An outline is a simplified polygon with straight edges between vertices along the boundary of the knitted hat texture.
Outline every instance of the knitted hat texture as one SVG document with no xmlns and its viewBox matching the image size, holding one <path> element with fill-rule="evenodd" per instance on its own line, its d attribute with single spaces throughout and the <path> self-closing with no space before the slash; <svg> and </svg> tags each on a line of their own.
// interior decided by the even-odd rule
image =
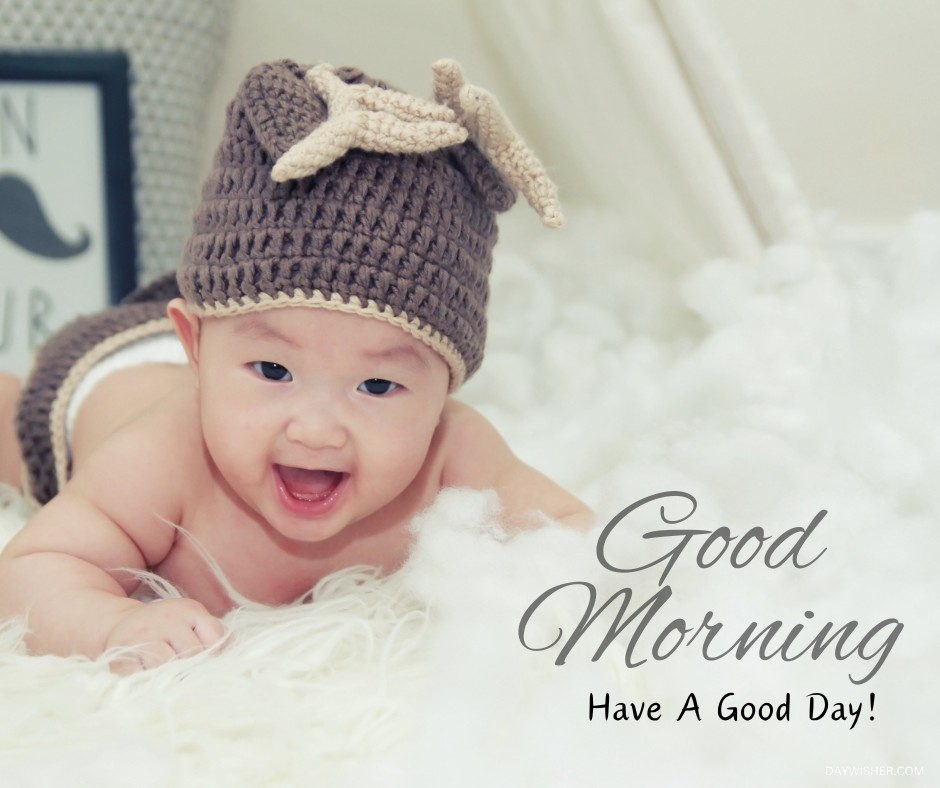
<svg viewBox="0 0 940 788">
<path fill-rule="evenodd" d="M 178 275 L 179 289 L 198 315 L 225 316 L 284 306 L 313 306 L 375 317 L 396 325 L 436 350 L 450 367 L 452 388 L 456 388 L 481 365 L 485 340 L 488 279 L 497 232 L 495 214 L 508 209 L 515 199 L 512 174 L 504 175 L 480 147 L 487 144 L 460 125 L 460 112 L 395 91 L 354 69 L 323 66 L 312 69 L 287 61 L 259 65 L 247 75 L 228 108 L 225 131 L 194 216 L 194 225 Z"/>
</svg>

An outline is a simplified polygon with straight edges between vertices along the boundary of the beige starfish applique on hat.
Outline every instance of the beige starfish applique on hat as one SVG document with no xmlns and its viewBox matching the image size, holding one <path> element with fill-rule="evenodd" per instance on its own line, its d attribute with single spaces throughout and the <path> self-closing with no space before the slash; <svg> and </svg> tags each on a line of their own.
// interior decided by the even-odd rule
<svg viewBox="0 0 940 788">
<path fill-rule="evenodd" d="M 443 59 L 433 65 L 435 102 L 391 89 L 344 82 L 327 63 L 315 66 L 306 73 L 306 78 L 328 106 L 328 118 L 303 139 L 296 143 L 279 158 L 272 171 L 272 177 L 279 182 L 309 176 L 332 163 L 354 148 L 375 152 L 410 154 L 425 153 L 463 143 L 469 137 L 512 187 L 520 190 L 546 226 L 559 227 L 564 223 L 556 189 L 543 166 L 514 129 L 496 99 L 490 92 L 465 82 L 460 66 L 455 60 Z"/>
</svg>

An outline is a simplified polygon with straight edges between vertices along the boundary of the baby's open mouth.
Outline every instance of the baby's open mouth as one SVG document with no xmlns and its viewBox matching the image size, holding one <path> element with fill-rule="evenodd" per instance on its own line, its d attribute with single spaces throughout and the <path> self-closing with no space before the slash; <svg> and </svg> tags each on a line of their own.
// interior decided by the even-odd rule
<svg viewBox="0 0 940 788">
<path fill-rule="evenodd" d="M 327 499 L 337 488 L 345 476 L 343 472 L 328 470 L 313 470 L 281 465 L 275 465 L 276 469 L 280 476 L 287 493 L 296 500 L 308 502 L 313 502 Z"/>
</svg>

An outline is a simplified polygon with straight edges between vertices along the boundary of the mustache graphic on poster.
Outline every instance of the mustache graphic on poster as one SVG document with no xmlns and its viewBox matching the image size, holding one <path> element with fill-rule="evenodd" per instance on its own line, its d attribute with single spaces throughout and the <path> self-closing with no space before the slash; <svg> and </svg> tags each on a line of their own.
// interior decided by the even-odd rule
<svg viewBox="0 0 940 788">
<path fill-rule="evenodd" d="M 43 203 L 32 184 L 27 179 L 7 173 L 0 176 L 0 235 L 27 251 L 50 260 L 65 261 L 80 255 L 90 247 L 91 239 L 87 228 L 81 226 L 77 240 L 70 241 L 59 234 L 46 214 Z"/>
</svg>

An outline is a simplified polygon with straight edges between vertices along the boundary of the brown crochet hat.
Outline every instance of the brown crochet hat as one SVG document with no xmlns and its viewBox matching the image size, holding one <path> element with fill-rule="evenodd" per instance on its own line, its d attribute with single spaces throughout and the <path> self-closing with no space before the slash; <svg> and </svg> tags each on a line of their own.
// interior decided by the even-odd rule
<svg viewBox="0 0 940 788">
<path fill-rule="evenodd" d="M 510 208 L 519 187 L 549 227 L 562 223 L 553 185 L 534 156 L 522 143 L 489 93 L 464 82 L 458 64 L 448 60 L 434 65 L 436 103 L 395 91 L 355 70 L 321 65 L 310 68 L 283 61 L 259 65 L 248 74 L 228 108 L 226 130 L 203 191 L 178 277 L 181 292 L 198 315 L 222 316 L 284 306 L 311 306 L 367 315 L 388 321 L 429 345 L 445 359 L 451 371 L 451 389 L 456 388 L 480 366 L 485 339 L 488 278 L 497 233 L 495 214 Z"/>
</svg>

